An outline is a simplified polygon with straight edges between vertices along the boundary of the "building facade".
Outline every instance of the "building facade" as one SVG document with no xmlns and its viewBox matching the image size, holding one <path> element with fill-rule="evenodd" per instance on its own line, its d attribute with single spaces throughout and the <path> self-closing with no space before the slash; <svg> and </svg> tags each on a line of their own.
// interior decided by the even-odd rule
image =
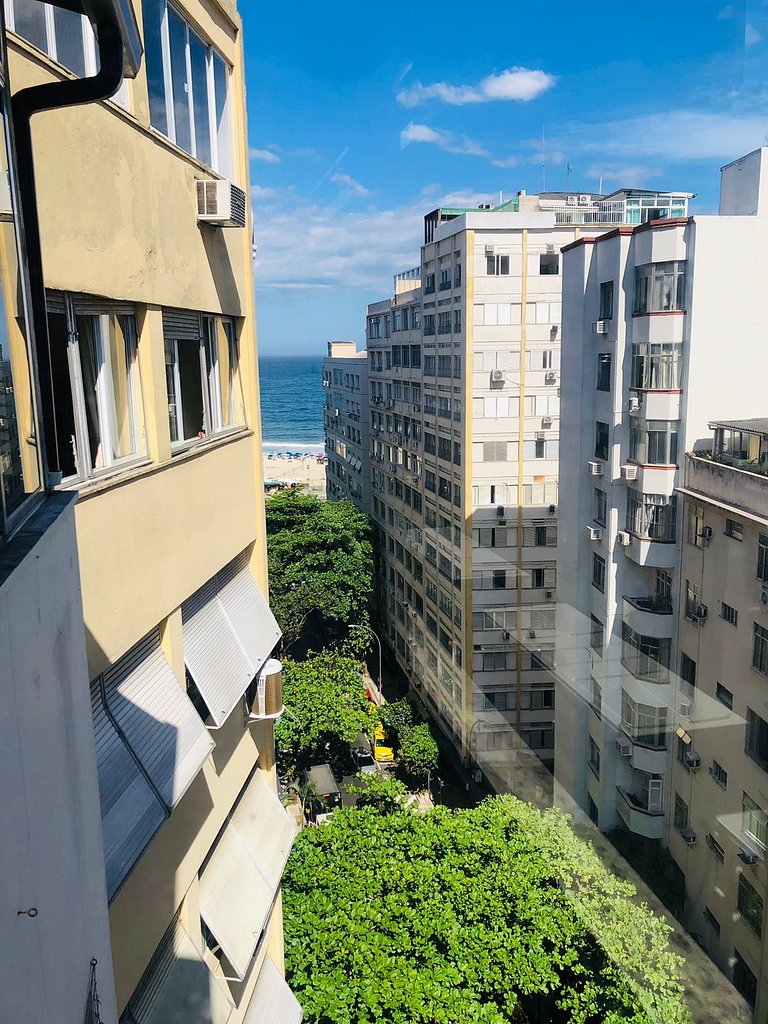
<svg viewBox="0 0 768 1024">
<path fill-rule="evenodd" d="M 556 797 L 563 806 L 583 809 L 604 832 L 621 826 L 642 837 L 664 841 L 674 801 L 671 778 L 678 689 L 691 684 L 691 659 L 676 641 L 676 622 L 682 603 L 692 608 L 694 597 L 681 589 L 680 548 L 689 528 L 678 493 L 683 453 L 708 445 L 709 419 L 720 406 L 725 414 L 735 401 L 745 415 L 764 409 L 763 381 L 768 361 L 761 347 L 750 346 L 748 359 L 732 359 L 731 338 L 749 337 L 762 318 L 764 302 L 760 286 L 764 264 L 761 179 L 767 151 L 761 150 L 723 169 L 720 215 L 656 221 L 577 242 L 566 251 L 564 261 L 564 315 L 571 343 L 564 347 L 561 424 L 559 561 L 562 567 L 558 596 Z"/>
<path fill-rule="evenodd" d="M 25 439 L 18 461 L 24 470 L 34 461 L 35 438 L 46 439 L 48 485 L 66 541 L 56 554 L 42 548 L 26 593 L 16 572 L 2 588 L 15 584 L 30 617 L 9 663 L 13 680 L 36 665 L 33 623 L 57 622 L 59 639 L 37 656 L 50 704 L 46 718 L 50 748 L 35 769 L 62 773 L 41 805 L 27 885 L 19 887 L 20 910 L 37 908 L 43 928 L 67 916 L 78 958 L 81 1007 L 64 1015 L 57 994 L 59 966 L 27 956 L 37 915 L 19 914 L 2 984 L 13 1006 L 29 995 L 29 961 L 34 960 L 53 1014 L 39 1020 L 82 1019 L 93 956 L 104 1024 L 143 1024 L 178 1019 L 203 1024 L 301 1020 L 301 1010 L 282 978 L 281 875 L 295 828 L 276 796 L 273 725 L 280 708 L 279 663 L 270 657 L 281 636 L 268 604 L 250 222 L 242 25 L 234 3 L 132 3 L 145 53 L 137 74 L 109 100 L 35 115 L 33 138 L 48 323 L 47 338 L 37 338 L 37 364 L 44 368 L 51 401 L 43 387 L 39 429 L 21 316 L 7 318 L 17 436 Z M 87 19 L 72 10 L 7 0 L 8 64 L 13 91 L 93 76 L 99 47 Z M 39 870 L 57 849 L 58 833 L 45 844 L 45 810 L 52 829 L 69 812 L 78 828 L 59 902 Z M 13 464 L 3 453 L 3 490 L 13 500 Z M 70 774 L 78 785 L 59 807 L 56 797 Z M 18 716 L 32 730 L 28 694 Z M 83 889 L 83 905 L 72 912 L 66 900 Z M 17 302 L 11 280 L 4 278 L 7 305 Z"/>
<path fill-rule="evenodd" d="M 755 1020 L 763 1019 L 768 1005 L 768 971 L 766 967 L 766 852 L 768 848 L 768 712 L 765 699 L 768 674 L 768 419 L 714 423 L 712 444 L 685 455 L 683 480 L 678 492 L 684 524 L 681 553 L 677 640 L 680 678 L 673 706 L 672 765 L 666 841 L 684 884 L 683 922 L 755 1010 Z"/>
<path fill-rule="evenodd" d="M 367 357 L 365 352 L 357 352 L 355 342 L 333 342 L 328 342 L 328 354 L 323 364 L 323 386 L 325 390 L 324 416 L 326 455 L 326 487 L 328 500 L 344 500 L 352 502 L 363 512 L 368 513 L 370 509 L 370 480 Z"/>
<path fill-rule="evenodd" d="M 557 599 L 556 539 L 557 535 L 561 321 L 561 250 L 581 234 L 686 212 L 688 195 L 623 190 L 609 197 L 573 194 L 520 195 L 496 208 L 438 210 L 426 216 L 420 267 L 396 278 L 394 297 L 367 307 L 370 402 L 372 515 L 378 531 L 380 606 L 384 632 L 399 662 L 463 757 L 496 772 L 521 758 L 553 765 L 555 608 Z M 507 789 L 514 784 L 508 777 L 497 783 Z"/>
</svg>

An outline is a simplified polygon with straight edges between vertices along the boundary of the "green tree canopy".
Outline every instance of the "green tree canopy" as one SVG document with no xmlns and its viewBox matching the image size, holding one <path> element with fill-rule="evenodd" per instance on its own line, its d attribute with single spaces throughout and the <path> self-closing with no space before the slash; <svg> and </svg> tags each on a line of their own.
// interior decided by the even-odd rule
<svg viewBox="0 0 768 1024">
<path fill-rule="evenodd" d="M 351 504 L 344 502 L 327 502 L 300 490 L 288 490 L 275 495 L 267 501 L 266 508 L 270 593 L 270 604 L 283 632 L 285 646 L 289 647 L 300 637 L 305 621 L 313 611 L 341 623 L 367 621 L 367 608 L 372 589 L 373 564 L 368 521 Z"/>
<path fill-rule="evenodd" d="M 276 724 L 275 735 L 281 770 L 308 764 L 317 755 L 324 751 L 325 744 L 351 744 L 360 732 L 371 727 L 370 705 L 365 695 L 362 663 L 333 649 L 326 649 L 317 654 L 311 654 L 303 661 L 285 660 L 283 670 L 283 698 L 286 710 Z"/>
<path fill-rule="evenodd" d="M 382 723 L 393 734 L 399 744 L 402 738 L 413 725 L 413 709 L 406 699 L 380 705 L 379 711 Z"/>
<path fill-rule="evenodd" d="M 359 783 L 347 785 L 347 793 L 358 795 L 357 807 L 373 806 L 380 813 L 392 813 L 401 808 L 407 796 L 408 790 L 404 783 L 394 777 L 378 772 L 374 773 L 362 773 L 357 776 Z"/>
<path fill-rule="evenodd" d="M 405 772 L 417 779 L 424 780 L 438 767 L 439 750 L 428 723 L 424 723 L 408 728 L 400 738 L 400 748 L 399 752 L 400 764 Z"/>
<path fill-rule="evenodd" d="M 679 981 L 680 958 L 668 950 L 669 925 L 632 900 L 636 891 L 604 868 L 591 846 L 575 837 L 565 817 L 554 809 L 543 813 L 513 797 L 497 797 L 467 811 L 438 808 L 424 815 L 397 811 L 383 816 L 374 807 L 337 810 L 329 822 L 298 837 L 283 879 L 287 977 L 304 1008 L 306 1024 L 508 1024 L 529 1020 L 533 1024 L 691 1024 Z"/>
</svg>

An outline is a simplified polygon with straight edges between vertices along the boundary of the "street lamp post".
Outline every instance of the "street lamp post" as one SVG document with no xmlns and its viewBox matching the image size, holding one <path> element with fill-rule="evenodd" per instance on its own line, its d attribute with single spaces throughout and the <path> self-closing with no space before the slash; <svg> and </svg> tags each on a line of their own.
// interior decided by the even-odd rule
<svg viewBox="0 0 768 1024">
<path fill-rule="evenodd" d="M 467 772 L 470 773 L 472 769 L 473 758 L 472 755 L 472 742 L 475 730 L 479 726 L 483 726 L 486 724 L 480 719 L 476 718 L 470 730 L 467 743 Z"/>
<path fill-rule="evenodd" d="M 377 643 L 378 647 L 378 678 L 377 683 L 380 693 L 382 693 L 382 647 L 380 639 L 375 631 L 368 624 L 350 624 L 349 628 L 355 628 L 368 631 L 373 636 Z"/>
</svg>

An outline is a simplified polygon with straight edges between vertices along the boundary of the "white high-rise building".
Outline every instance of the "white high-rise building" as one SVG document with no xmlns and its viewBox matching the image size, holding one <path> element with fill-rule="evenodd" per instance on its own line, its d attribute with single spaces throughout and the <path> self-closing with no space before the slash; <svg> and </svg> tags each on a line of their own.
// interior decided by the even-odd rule
<svg viewBox="0 0 768 1024">
<path fill-rule="evenodd" d="M 355 343 L 350 341 L 329 341 L 328 354 L 323 363 L 323 386 L 325 390 L 324 420 L 327 463 L 326 472 L 326 492 L 329 500 L 345 500 L 353 502 L 362 511 L 368 513 L 370 509 L 369 440 L 367 356 L 365 351 L 357 352 Z"/>
<path fill-rule="evenodd" d="M 561 310 L 561 250 L 587 231 L 590 235 L 653 218 L 686 215 L 688 194 L 622 190 L 611 196 L 564 194 L 520 195 L 495 208 L 437 210 L 426 217 L 420 268 L 397 276 L 394 297 L 367 307 L 367 329 L 371 446 L 371 514 L 377 528 L 381 617 L 385 636 L 414 687 L 466 760 L 477 760 L 492 774 L 509 767 L 517 747 L 552 767 L 555 746 L 553 672 L 557 570 L 555 554 L 557 524 Z M 496 781 L 501 789 L 515 784 L 506 776 Z"/>
<path fill-rule="evenodd" d="M 556 725 L 556 797 L 563 805 L 582 807 L 603 831 L 622 825 L 637 835 L 664 841 L 674 809 L 670 778 L 681 682 L 689 682 L 689 666 L 676 641 L 676 616 L 681 600 L 689 604 L 679 570 L 681 541 L 701 524 L 683 518 L 678 489 L 683 453 L 708 445 L 710 419 L 765 414 L 768 350 L 759 338 L 768 312 L 764 177 L 768 154 L 764 148 L 722 169 L 720 216 L 677 217 L 578 240 L 565 251 L 563 304 L 566 329 L 562 369 Z"/>
</svg>

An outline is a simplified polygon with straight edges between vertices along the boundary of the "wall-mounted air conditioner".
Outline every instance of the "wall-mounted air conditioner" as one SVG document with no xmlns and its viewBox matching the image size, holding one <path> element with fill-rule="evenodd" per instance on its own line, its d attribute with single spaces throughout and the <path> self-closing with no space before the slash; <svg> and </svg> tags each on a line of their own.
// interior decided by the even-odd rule
<svg viewBox="0 0 768 1024">
<path fill-rule="evenodd" d="M 708 526 L 703 526 L 700 535 L 703 542 L 708 542 L 712 539 L 713 535 L 713 531 L 712 527 Z"/>
<path fill-rule="evenodd" d="M 622 546 L 629 546 L 631 543 L 631 534 L 627 531 L 619 531 L 617 535 L 618 543 Z"/>
<path fill-rule="evenodd" d="M 691 846 L 695 844 L 697 839 L 697 836 L 694 830 L 690 828 L 684 828 L 680 832 L 681 837 L 686 844 Z"/>
<path fill-rule="evenodd" d="M 684 762 L 687 767 L 693 770 L 698 769 L 701 765 L 701 756 L 696 752 L 692 750 L 688 750 L 684 755 Z"/>
<path fill-rule="evenodd" d="M 639 413 L 641 405 L 640 397 L 636 396 L 630 396 L 628 403 L 628 410 L 630 414 L 635 414 Z"/>
<path fill-rule="evenodd" d="M 496 383 L 503 383 L 504 379 L 504 371 L 499 369 L 491 370 L 490 375 L 491 382 Z"/>
<path fill-rule="evenodd" d="M 541 422 L 542 428 L 552 428 L 552 417 L 548 416 L 543 416 Z"/>
<path fill-rule="evenodd" d="M 246 219 L 246 197 L 245 192 L 226 179 L 198 179 L 196 183 L 198 221 L 220 227 L 245 227 Z"/>
<path fill-rule="evenodd" d="M 600 335 L 604 335 L 608 333 L 607 328 L 607 322 L 604 320 L 598 320 L 593 322 L 592 327 L 593 333 Z"/>
<path fill-rule="evenodd" d="M 596 461 L 591 461 L 587 463 L 589 474 L 593 476 L 604 476 L 604 466 L 602 462 Z"/>
<path fill-rule="evenodd" d="M 505 514 L 505 506 L 498 505 L 496 509 L 496 514 L 498 518 L 503 518 Z"/>
<path fill-rule="evenodd" d="M 681 715 L 685 717 L 689 717 L 691 713 L 692 707 L 692 702 L 689 700 L 682 700 L 679 705 L 679 710 Z"/>
<path fill-rule="evenodd" d="M 595 526 L 587 526 L 587 534 L 589 539 L 593 541 L 597 541 L 602 540 L 603 534 L 602 528 Z"/>
<path fill-rule="evenodd" d="M 616 740 L 616 746 L 618 754 L 624 757 L 629 757 L 632 753 L 632 743 L 626 736 L 619 736 Z"/>
<path fill-rule="evenodd" d="M 621 467 L 621 475 L 623 479 L 630 481 L 636 481 L 638 474 L 638 466 L 626 464 Z"/>
<path fill-rule="evenodd" d="M 578 197 L 578 206 L 587 206 L 591 205 L 592 200 L 590 195 L 586 194 L 580 194 Z"/>
<path fill-rule="evenodd" d="M 547 371 L 545 374 L 545 384 L 553 384 L 557 382 L 557 371 Z"/>
<path fill-rule="evenodd" d="M 545 431 L 537 431 L 535 434 L 535 438 L 538 440 L 545 440 L 547 436 Z"/>
</svg>

